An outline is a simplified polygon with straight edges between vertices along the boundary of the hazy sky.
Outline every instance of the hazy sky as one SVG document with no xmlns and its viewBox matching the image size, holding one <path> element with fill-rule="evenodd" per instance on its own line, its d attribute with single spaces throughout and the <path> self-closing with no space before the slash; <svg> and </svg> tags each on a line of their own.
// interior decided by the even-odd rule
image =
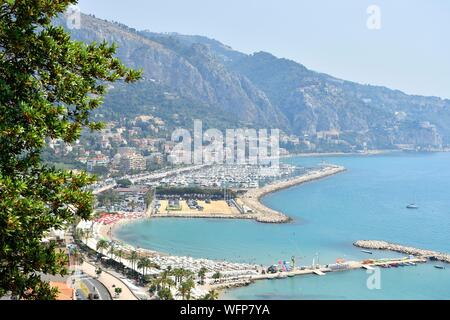
<svg viewBox="0 0 450 320">
<path fill-rule="evenodd" d="M 79 0 L 81 12 L 92 13 L 101 18 L 118 21 L 138 29 L 147 29 L 157 32 L 174 32 L 203 35 L 216 39 L 240 51 L 247 53 L 266 51 L 280 57 L 288 58 L 304 64 L 308 68 L 348 80 L 386 86 L 413 94 L 432 95 L 450 98 L 450 1 L 444 0 L 281 0 Z M 371 5 L 377 5 L 381 11 L 381 30 L 370 30 L 367 26 L 367 8 Z"/>
</svg>

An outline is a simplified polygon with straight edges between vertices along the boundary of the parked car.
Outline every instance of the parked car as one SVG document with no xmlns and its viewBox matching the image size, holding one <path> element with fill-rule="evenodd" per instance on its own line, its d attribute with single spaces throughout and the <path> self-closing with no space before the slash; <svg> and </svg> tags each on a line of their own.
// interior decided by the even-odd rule
<svg viewBox="0 0 450 320">
<path fill-rule="evenodd" d="M 89 293 L 88 298 L 90 300 L 97 300 L 99 299 L 99 295 L 96 293 Z"/>
</svg>

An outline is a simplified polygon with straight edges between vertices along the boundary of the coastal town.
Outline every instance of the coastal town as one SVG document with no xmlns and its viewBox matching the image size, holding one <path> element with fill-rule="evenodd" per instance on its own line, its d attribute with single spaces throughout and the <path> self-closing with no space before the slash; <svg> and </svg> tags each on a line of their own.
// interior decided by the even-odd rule
<svg viewBox="0 0 450 320">
<path fill-rule="evenodd" d="M 280 190 L 345 172 L 347 168 L 323 162 L 311 167 L 296 166 L 282 160 L 274 170 L 266 163 L 223 163 L 181 164 L 174 143 L 163 138 L 149 138 L 137 127 L 119 127 L 111 122 L 101 133 L 84 135 L 73 147 L 57 141 L 50 142 L 48 151 L 51 159 L 75 159 L 70 165 L 97 175 L 98 179 L 90 188 L 96 199 L 94 218 L 90 221 L 80 221 L 72 230 L 60 231 L 48 239 L 58 239 L 68 252 L 73 273 L 66 281 L 74 299 L 216 299 L 227 289 L 249 285 L 258 280 L 284 278 L 312 274 L 322 276 L 329 272 L 380 267 L 412 266 L 435 258 L 448 263 L 444 254 L 399 249 L 379 242 L 355 242 L 354 246 L 376 250 L 393 250 L 409 255 L 401 258 L 379 259 L 368 259 L 361 261 L 340 260 L 329 264 L 296 265 L 296 261 L 284 261 L 280 264 L 266 266 L 253 263 L 240 263 L 172 255 L 143 248 L 134 247 L 115 238 L 115 230 L 129 223 L 151 219 L 170 218 L 246 219 L 261 223 L 290 223 L 292 218 L 261 203 L 264 196 Z M 164 129 L 164 123 L 160 118 L 140 117 L 130 124 L 142 126 L 142 122 L 151 124 L 152 130 L 156 128 Z M 280 156 L 289 156 L 289 151 L 281 147 Z M 378 154 L 375 150 L 366 154 Z"/>
<path fill-rule="evenodd" d="M 126 224 L 141 220 L 176 217 L 191 218 L 252 219 L 260 223 L 288 223 L 291 218 L 266 206 L 259 201 L 265 195 L 279 190 L 345 172 L 345 167 L 322 163 L 319 167 L 297 169 L 287 166 L 274 178 L 259 180 L 259 175 L 254 175 L 256 169 L 243 166 L 242 170 L 229 170 L 226 184 L 202 184 L 204 173 L 217 173 L 217 180 L 223 173 L 223 167 L 197 166 L 164 170 L 153 173 L 132 175 L 98 183 L 93 190 L 97 198 L 96 217 L 90 221 L 80 221 L 76 227 L 64 235 L 53 235 L 53 239 L 60 239 L 62 246 L 66 245 L 73 274 L 66 281 L 72 293 L 72 299 L 103 299 L 101 291 L 106 299 L 217 299 L 224 290 L 249 285 L 259 280 L 284 278 L 311 274 L 321 276 L 329 272 L 349 270 L 412 266 L 432 260 L 450 261 L 449 256 L 442 253 L 403 247 L 375 241 L 356 241 L 354 246 L 375 250 L 392 250 L 409 255 L 397 258 L 381 259 L 367 259 L 360 261 L 347 261 L 343 259 L 329 264 L 319 264 L 317 260 L 310 265 L 297 265 L 295 260 L 267 266 L 250 263 L 239 263 L 172 255 L 148 249 L 134 247 L 115 238 L 114 230 Z M 89 287 L 86 281 L 97 282 Z M 257 178 L 248 180 L 252 176 Z"/>
<path fill-rule="evenodd" d="M 322 276 L 329 272 L 357 269 L 371 270 L 375 267 L 411 266 L 434 259 L 448 262 L 448 255 L 437 253 L 403 249 L 380 242 L 355 242 L 355 246 L 373 250 L 393 250 L 409 256 L 399 258 L 350 261 L 341 260 L 328 264 L 296 265 L 296 261 L 284 261 L 280 264 L 263 266 L 253 263 L 240 263 L 172 255 L 143 248 L 134 247 L 115 238 L 115 230 L 135 221 L 175 218 L 241 219 L 252 220 L 258 223 L 290 223 L 292 218 L 263 204 L 260 199 L 271 193 L 345 172 L 345 167 L 324 162 L 308 167 L 294 165 L 282 160 L 274 169 L 269 161 L 239 163 L 223 163 L 211 162 L 196 164 L 185 164 L 180 161 L 181 155 L 174 142 L 165 138 L 166 124 L 158 117 L 140 116 L 125 123 L 108 122 L 105 129 L 96 133 L 84 133 L 75 144 L 67 145 L 61 141 L 49 140 L 46 155 L 51 162 L 64 167 L 68 166 L 77 170 L 85 170 L 97 176 L 97 181 L 89 187 L 95 197 L 94 218 L 89 221 L 80 221 L 75 227 L 64 230 L 53 231 L 44 241 L 59 241 L 61 246 L 69 255 L 69 261 L 73 274 L 68 278 L 54 284 L 73 294 L 71 299 L 217 299 L 227 289 L 249 285 L 258 280 L 284 278 L 312 274 Z M 284 146 L 302 144 L 298 138 L 282 135 L 280 139 Z M 288 149 L 280 147 L 279 157 L 289 157 Z M 359 154 L 377 154 L 382 151 L 370 150 Z M 333 135 L 321 135 L 327 139 L 332 139 Z"/>
<path fill-rule="evenodd" d="M 74 274 L 66 281 L 73 290 L 75 299 L 87 299 L 93 296 L 100 297 L 97 286 L 86 286 L 86 279 L 96 280 L 98 287 L 109 289 L 111 281 L 129 294 L 116 294 L 114 289 L 109 290 L 109 296 L 126 299 L 164 299 L 164 293 L 149 292 L 149 286 L 165 272 L 172 270 L 183 270 L 189 277 L 196 280 L 189 292 L 189 298 L 198 299 L 216 294 L 214 290 L 248 284 L 254 278 L 267 273 L 267 267 L 259 265 L 175 256 L 140 248 L 135 248 L 114 238 L 114 229 L 128 223 L 142 219 L 153 219 L 163 217 L 252 219 L 266 223 L 286 223 L 290 218 L 281 213 L 268 208 L 259 203 L 259 198 L 271 192 L 338 173 L 346 169 L 338 166 L 326 165 L 316 168 L 296 168 L 290 165 L 282 165 L 276 175 L 264 176 L 258 174 L 262 168 L 258 166 L 233 166 L 232 171 L 221 165 L 215 166 L 200 166 L 172 168 L 99 181 L 91 187 L 97 201 L 94 220 L 88 221 L 80 221 L 74 229 L 50 233 L 44 241 L 60 241 L 61 246 L 65 245 Z M 181 281 L 173 289 L 168 296 L 175 299 L 185 299 L 175 288 L 182 286 Z M 215 176 L 215 180 L 225 182 L 217 184 L 205 184 L 203 179 L 208 175 Z"/>
</svg>

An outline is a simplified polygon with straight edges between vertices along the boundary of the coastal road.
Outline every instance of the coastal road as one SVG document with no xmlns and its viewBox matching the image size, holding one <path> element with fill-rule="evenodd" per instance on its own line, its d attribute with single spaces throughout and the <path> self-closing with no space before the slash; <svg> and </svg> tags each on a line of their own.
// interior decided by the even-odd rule
<svg viewBox="0 0 450 320">
<path fill-rule="evenodd" d="M 113 275 L 105 270 L 101 273 L 98 279 L 93 279 L 96 275 L 96 266 L 86 261 L 84 261 L 80 269 L 87 275 L 91 277 L 91 279 L 96 280 L 102 284 L 103 288 L 106 288 L 107 292 L 108 292 L 110 297 L 115 296 L 115 288 L 119 287 L 123 290 L 119 297 L 115 298 L 115 300 L 138 300 L 138 299 L 124 282 L 117 277 Z"/>
<path fill-rule="evenodd" d="M 90 277 L 86 277 L 88 278 L 80 279 L 87 287 L 90 291 L 90 293 L 97 293 L 99 296 L 99 300 L 112 300 L 112 299 L 108 291 L 104 285 L 97 280 Z"/>
<path fill-rule="evenodd" d="M 84 273 L 80 273 L 73 276 L 73 281 L 75 281 L 75 286 L 78 300 L 85 300 L 89 299 L 89 293 L 98 294 L 98 300 L 112 300 L 111 295 L 105 286 L 101 282 L 94 278 Z"/>
</svg>

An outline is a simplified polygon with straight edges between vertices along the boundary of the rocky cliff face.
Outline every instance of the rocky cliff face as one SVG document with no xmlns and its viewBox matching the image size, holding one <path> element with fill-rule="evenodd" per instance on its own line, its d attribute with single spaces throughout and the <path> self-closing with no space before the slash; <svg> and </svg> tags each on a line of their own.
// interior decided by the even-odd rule
<svg viewBox="0 0 450 320">
<path fill-rule="evenodd" d="M 152 86 L 159 85 L 162 91 L 165 90 L 214 110 L 218 114 L 223 113 L 228 114 L 243 124 L 287 129 L 287 121 L 279 110 L 271 104 L 265 93 L 257 88 L 245 77 L 227 69 L 206 45 L 198 43 L 182 45 L 182 50 L 178 50 L 173 46 L 165 45 L 155 41 L 144 33 L 139 33 L 125 26 L 100 20 L 83 14 L 81 30 L 71 30 L 73 38 L 87 42 L 104 40 L 118 44 L 118 56 L 129 66 L 136 68 L 142 68 L 144 72 L 144 82 L 149 82 Z M 199 119 L 203 116 L 198 114 Z"/>
<path fill-rule="evenodd" d="M 262 52 L 248 55 L 235 51 L 215 40 L 199 36 L 188 36 L 176 34 L 159 34 L 146 31 L 140 32 L 117 23 L 112 23 L 83 14 L 81 30 L 71 30 L 74 38 L 87 42 L 104 40 L 117 43 L 119 56 L 127 65 L 144 70 L 144 78 L 139 85 L 120 88 L 120 95 L 114 95 L 116 100 L 106 99 L 105 108 L 119 114 L 125 110 L 127 114 L 153 112 L 170 120 L 174 112 L 192 118 L 198 118 L 215 125 L 278 128 L 289 134 L 294 134 L 318 144 L 323 143 L 355 148 L 366 146 L 370 148 L 393 148 L 400 145 L 420 146 L 426 148 L 433 148 L 450 144 L 450 101 L 433 97 L 412 96 L 382 87 L 357 84 L 312 71 L 294 61 L 279 59 L 268 53 Z M 126 106 L 117 102 L 121 97 L 128 102 Z"/>
</svg>

